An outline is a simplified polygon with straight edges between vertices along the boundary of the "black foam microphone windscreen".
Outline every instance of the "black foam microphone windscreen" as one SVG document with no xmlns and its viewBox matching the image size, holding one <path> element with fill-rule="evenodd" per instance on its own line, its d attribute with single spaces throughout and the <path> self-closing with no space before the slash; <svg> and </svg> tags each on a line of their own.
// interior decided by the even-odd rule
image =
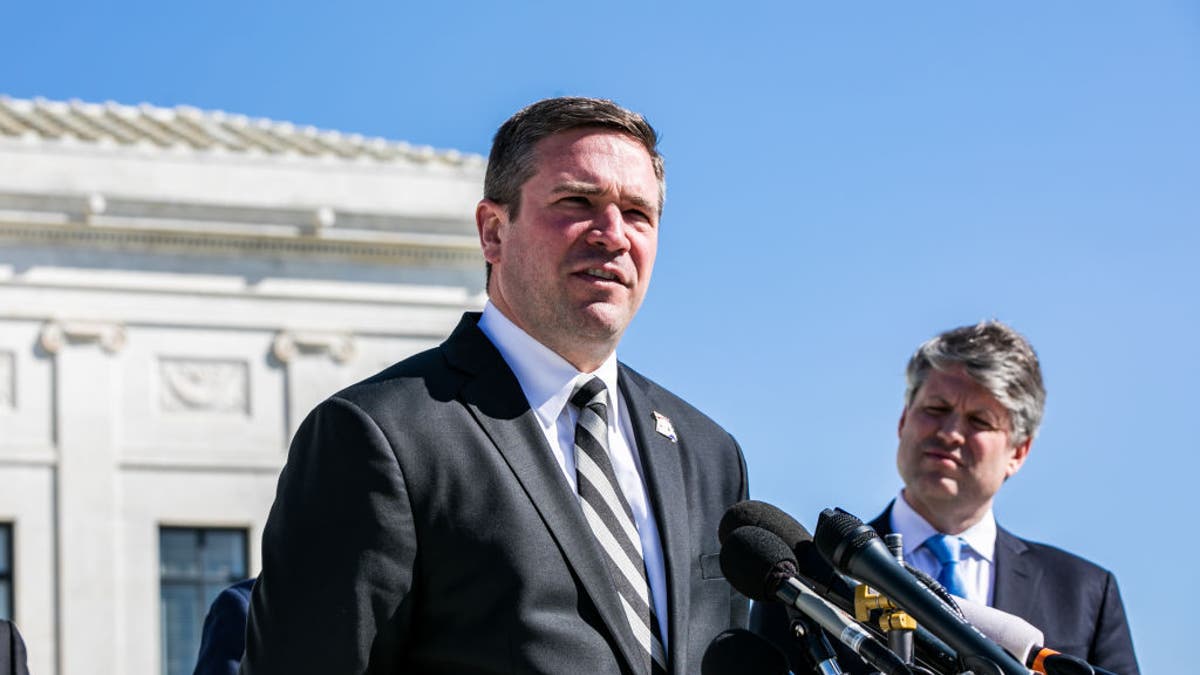
<svg viewBox="0 0 1200 675">
<path fill-rule="evenodd" d="M 751 526 L 744 526 L 735 529 L 728 534 L 721 549 L 719 561 L 722 573 L 734 588 L 751 599 L 758 601 L 772 601 L 776 599 L 776 592 L 784 580 L 796 576 L 796 567 L 794 555 L 789 547 L 776 535 L 762 528 Z"/>
<path fill-rule="evenodd" d="M 811 535 L 801 524 L 784 511 L 768 503 L 754 500 L 745 500 L 736 503 L 727 509 L 718 526 L 718 535 L 720 543 L 724 544 L 728 534 L 739 527 L 747 525 L 763 528 L 779 536 L 793 550 L 800 541 L 811 540 Z"/>
</svg>

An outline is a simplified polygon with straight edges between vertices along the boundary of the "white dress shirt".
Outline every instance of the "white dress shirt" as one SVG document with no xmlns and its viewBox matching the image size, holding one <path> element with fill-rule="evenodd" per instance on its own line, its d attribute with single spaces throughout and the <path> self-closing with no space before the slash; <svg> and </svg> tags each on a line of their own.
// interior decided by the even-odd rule
<svg viewBox="0 0 1200 675">
<path fill-rule="evenodd" d="M 536 340 L 511 321 L 489 301 L 485 306 L 478 326 L 495 346 L 515 376 L 572 491 L 577 492 L 574 442 L 575 426 L 580 412 L 568 402 L 575 388 L 592 376 L 599 377 L 608 389 L 608 446 L 616 478 L 632 512 L 642 545 L 649 587 L 662 636 L 663 648 L 667 649 L 667 617 L 665 568 L 657 524 L 649 502 L 633 432 L 618 385 L 617 357 L 614 352 L 594 373 L 582 373 L 558 354 Z"/>
<path fill-rule="evenodd" d="M 966 599 L 979 604 L 992 605 L 995 573 L 994 557 L 997 528 L 993 512 L 990 508 L 978 523 L 958 535 L 965 543 L 962 547 L 958 569 L 966 594 Z M 903 535 L 903 549 L 906 562 L 936 579 L 942 567 L 935 557 L 923 544 L 927 538 L 939 532 L 910 506 L 901 491 L 893 503 L 890 519 L 892 531 Z"/>
</svg>

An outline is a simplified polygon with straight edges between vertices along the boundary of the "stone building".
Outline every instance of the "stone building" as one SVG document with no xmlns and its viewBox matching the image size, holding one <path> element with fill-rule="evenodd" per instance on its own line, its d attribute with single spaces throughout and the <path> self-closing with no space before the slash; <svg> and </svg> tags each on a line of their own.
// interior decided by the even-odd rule
<svg viewBox="0 0 1200 675">
<path fill-rule="evenodd" d="M 0 98 L 0 616 L 14 617 L 29 645 L 31 671 L 39 675 L 191 674 L 203 611 L 216 590 L 259 569 L 258 543 L 291 435 L 311 407 L 334 390 L 441 340 L 465 310 L 482 306 L 484 276 L 471 212 L 482 185 L 484 158 L 216 112 Z"/>
</svg>

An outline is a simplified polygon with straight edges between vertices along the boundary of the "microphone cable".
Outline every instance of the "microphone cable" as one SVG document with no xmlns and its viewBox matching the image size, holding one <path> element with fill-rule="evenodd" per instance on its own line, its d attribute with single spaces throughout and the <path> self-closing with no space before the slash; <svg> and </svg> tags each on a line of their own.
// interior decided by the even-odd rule
<svg viewBox="0 0 1200 675">
<path fill-rule="evenodd" d="M 933 592 L 960 617 L 966 618 L 953 595 L 948 592 L 938 581 L 926 573 L 904 562 L 903 567 L 908 571 L 919 581 Z"/>
</svg>

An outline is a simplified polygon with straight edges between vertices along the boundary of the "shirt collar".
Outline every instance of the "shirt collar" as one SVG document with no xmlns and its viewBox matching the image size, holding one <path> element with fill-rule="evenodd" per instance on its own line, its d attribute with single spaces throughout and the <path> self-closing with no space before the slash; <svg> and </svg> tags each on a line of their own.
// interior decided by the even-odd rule
<svg viewBox="0 0 1200 675">
<path fill-rule="evenodd" d="M 894 531 L 902 534 L 904 538 L 903 545 L 906 559 L 931 536 L 939 532 L 909 505 L 901 491 L 894 500 L 891 512 L 891 524 Z M 989 508 L 982 519 L 958 535 L 979 557 L 990 563 L 994 561 L 995 544 L 997 529 L 993 511 Z"/>
<path fill-rule="evenodd" d="M 514 374 L 531 407 L 544 427 L 549 428 L 553 426 L 577 385 L 586 378 L 594 375 L 603 381 L 609 391 L 610 425 L 616 423 L 619 398 L 616 394 L 618 377 L 617 358 L 614 351 L 594 373 L 582 373 L 561 356 L 535 339 L 515 324 L 488 300 L 485 305 L 478 326 L 494 345 Z"/>
</svg>

